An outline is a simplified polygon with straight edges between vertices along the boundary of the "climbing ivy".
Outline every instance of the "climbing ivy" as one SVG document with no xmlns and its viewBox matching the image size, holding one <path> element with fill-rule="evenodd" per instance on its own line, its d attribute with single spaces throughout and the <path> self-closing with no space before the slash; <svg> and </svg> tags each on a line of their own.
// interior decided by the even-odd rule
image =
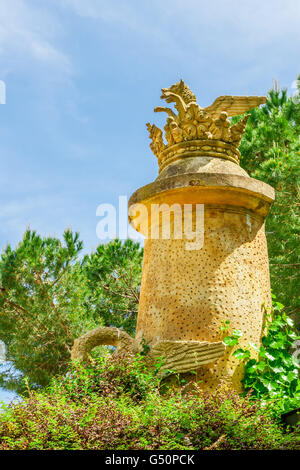
<svg viewBox="0 0 300 470">
<path fill-rule="evenodd" d="M 299 377 L 300 367 L 299 361 L 293 352 L 293 346 L 300 337 L 295 333 L 293 320 L 287 316 L 281 303 L 276 301 L 275 295 L 273 293 L 273 304 L 272 309 L 266 310 L 265 315 L 262 343 L 260 347 L 249 341 L 249 349 L 238 348 L 233 352 L 233 356 L 245 363 L 245 372 L 243 380 L 244 389 L 246 393 L 251 393 L 252 397 L 264 400 L 275 400 L 283 412 L 300 406 L 300 381 Z M 242 333 L 236 329 L 231 335 L 225 337 L 223 341 L 229 348 L 238 345 L 239 339 Z M 251 350 L 258 351 L 258 359 L 251 358 Z"/>
</svg>

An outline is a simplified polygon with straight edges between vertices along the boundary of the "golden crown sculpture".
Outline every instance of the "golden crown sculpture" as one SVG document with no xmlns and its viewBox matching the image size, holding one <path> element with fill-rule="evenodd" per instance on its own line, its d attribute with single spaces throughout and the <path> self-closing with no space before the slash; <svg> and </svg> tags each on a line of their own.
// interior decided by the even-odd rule
<svg viewBox="0 0 300 470">
<path fill-rule="evenodd" d="M 266 97 L 250 96 L 220 96 L 210 106 L 203 108 L 197 104 L 196 97 L 187 85 L 182 80 L 168 88 L 163 88 L 161 98 L 168 103 L 174 103 L 178 114 L 168 107 L 155 107 L 154 112 L 166 112 L 168 116 L 164 129 L 167 144 L 163 143 L 163 130 L 147 122 L 147 126 L 151 140 L 150 148 L 157 157 L 160 171 L 172 162 L 184 157 L 199 156 L 210 156 L 227 159 L 239 164 L 240 154 L 238 148 L 249 116 L 246 116 L 233 126 L 228 118 L 237 115 L 241 114 L 266 102 Z"/>
</svg>

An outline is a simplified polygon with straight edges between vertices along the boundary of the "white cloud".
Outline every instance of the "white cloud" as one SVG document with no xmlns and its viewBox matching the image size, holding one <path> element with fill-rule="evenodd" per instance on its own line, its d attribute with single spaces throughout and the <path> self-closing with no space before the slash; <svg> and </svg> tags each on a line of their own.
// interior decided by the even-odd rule
<svg viewBox="0 0 300 470">
<path fill-rule="evenodd" d="M 200 25 L 206 25 L 213 35 L 223 29 L 227 31 L 228 36 L 232 34 L 232 27 L 243 35 L 246 31 L 251 34 L 251 39 L 257 42 L 262 40 L 266 41 L 271 38 L 280 37 L 286 34 L 300 34 L 299 22 L 300 18 L 300 9 L 299 0 L 247 0 L 243 1 L 237 0 L 213 0 L 209 2 L 202 0 L 154 0 L 150 2 L 142 2 L 138 0 L 126 1 L 112 0 L 60 0 L 60 4 L 71 8 L 82 17 L 97 19 L 109 22 L 116 22 L 123 23 L 133 29 L 138 29 L 146 34 L 158 30 L 157 25 L 165 25 L 166 30 L 174 32 L 184 30 L 188 37 L 191 33 L 197 33 L 201 37 Z M 237 41 L 241 38 L 236 37 Z"/>
<path fill-rule="evenodd" d="M 209 2 L 202 0 L 154 0 L 143 2 L 139 0 L 124 1 L 120 0 L 60 0 L 60 4 L 71 9 L 82 17 L 105 23 L 117 24 L 128 29 L 139 37 L 147 39 L 154 51 L 179 61 L 199 61 L 200 56 L 203 64 L 209 64 L 210 60 L 215 61 L 227 60 L 231 62 L 239 61 L 239 69 L 243 69 L 243 61 L 252 61 L 264 63 L 263 56 L 264 47 L 267 49 L 268 61 L 272 62 L 274 70 L 281 66 L 280 62 L 290 53 L 294 55 L 297 48 L 297 41 L 300 37 L 300 0 L 213 0 Z"/>
<path fill-rule="evenodd" d="M 214 47 L 218 46 L 221 48 L 230 42 L 235 48 L 231 51 L 233 55 L 236 49 L 242 49 L 244 45 L 249 44 L 253 49 L 274 43 L 274 47 L 279 45 L 279 53 L 280 51 L 280 40 L 284 43 L 290 41 L 292 47 L 292 41 L 300 37 L 300 30 L 299 26 L 300 18 L 300 7 L 299 0 L 248 0 L 244 1 L 236 0 L 213 0 L 203 6 L 203 3 L 196 0 L 186 0 L 187 8 L 183 8 L 183 2 L 175 0 L 175 8 L 182 18 L 186 25 L 190 26 L 196 39 L 197 27 L 198 25 L 198 35 L 201 36 L 200 24 L 205 28 L 205 32 L 215 38 L 216 43 Z"/>
<path fill-rule="evenodd" d="M 58 68 L 65 73 L 69 73 L 71 69 L 71 64 L 69 59 L 55 44 L 56 36 L 62 33 L 60 25 L 56 17 L 52 16 L 45 8 L 39 8 L 33 5 L 30 0 L 0 0 L 0 58 L 2 58 L 2 68 L 5 61 L 10 65 L 6 65 L 6 69 L 11 69 L 12 65 L 18 68 L 25 64 L 28 68 L 28 62 L 35 61 L 40 64 Z"/>
<path fill-rule="evenodd" d="M 263 93 L 267 87 L 272 87 L 272 78 L 290 80 L 299 73 L 298 59 L 300 52 L 300 0 L 213 0 L 209 2 L 202 0 L 151 0 L 141 2 L 141 0 L 58 0 L 68 13 L 72 11 L 86 21 L 90 20 L 92 24 L 98 22 L 101 35 L 108 30 L 116 31 L 116 37 L 124 37 L 129 51 L 134 51 L 138 61 L 145 52 L 144 60 L 149 64 L 153 64 L 153 77 L 160 73 L 155 68 L 155 64 L 170 63 L 170 70 L 177 69 L 176 80 L 182 76 L 192 87 L 200 81 L 221 93 Z M 127 54 L 126 45 L 119 44 L 116 39 L 116 54 L 121 47 L 122 54 Z M 290 86 L 290 81 L 281 83 L 285 86 Z M 112 34 L 107 40 L 111 42 Z"/>
<path fill-rule="evenodd" d="M 84 18 L 89 18 L 93 20 L 98 20 L 107 23 L 118 23 L 140 35 L 149 37 L 154 42 L 160 41 L 163 43 L 168 43 L 170 39 L 169 34 L 169 29 L 161 27 L 161 21 L 162 19 L 160 2 L 156 4 L 156 0 L 153 0 L 153 7 L 151 3 L 149 8 L 146 3 L 139 1 L 124 2 L 117 0 L 112 1 L 108 0 L 59 0 L 59 5 L 72 9 L 75 13 Z M 158 17 L 153 19 L 153 14 Z"/>
</svg>

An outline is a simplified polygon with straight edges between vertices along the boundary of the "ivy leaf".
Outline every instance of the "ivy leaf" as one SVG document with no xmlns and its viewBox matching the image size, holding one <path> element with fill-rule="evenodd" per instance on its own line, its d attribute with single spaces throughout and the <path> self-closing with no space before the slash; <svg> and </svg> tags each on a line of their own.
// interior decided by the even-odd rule
<svg viewBox="0 0 300 470">
<path fill-rule="evenodd" d="M 235 337 L 239 337 L 243 336 L 243 333 L 239 330 L 235 329 L 233 332 L 233 336 Z"/>
<path fill-rule="evenodd" d="M 236 338 L 228 336 L 223 339 L 223 341 L 226 345 L 230 347 L 234 346 L 238 344 L 238 338 Z"/>
<path fill-rule="evenodd" d="M 266 363 L 261 361 L 257 363 L 256 366 L 259 371 L 263 371 L 266 367 Z"/>
<path fill-rule="evenodd" d="M 275 374 L 280 374 L 284 373 L 284 368 L 282 367 L 273 367 L 272 370 Z"/>
<path fill-rule="evenodd" d="M 288 382 L 289 381 L 297 380 L 298 378 L 298 371 L 296 370 L 294 370 L 290 372 L 287 375 Z"/>
<path fill-rule="evenodd" d="M 240 360 L 250 359 L 250 352 L 249 350 L 237 349 L 233 354 L 233 356 Z"/>
<path fill-rule="evenodd" d="M 265 353 L 265 357 L 271 361 L 275 361 L 276 358 L 271 354 L 266 351 Z"/>
</svg>

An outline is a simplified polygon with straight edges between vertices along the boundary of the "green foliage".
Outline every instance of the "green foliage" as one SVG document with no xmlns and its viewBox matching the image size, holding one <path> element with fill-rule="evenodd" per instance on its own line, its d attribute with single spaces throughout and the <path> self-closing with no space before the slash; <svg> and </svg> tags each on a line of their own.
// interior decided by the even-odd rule
<svg viewBox="0 0 300 470">
<path fill-rule="evenodd" d="M 98 449 L 123 449 L 128 450 L 151 449 L 258 449 L 299 448 L 299 435 L 280 425 L 278 411 L 270 406 L 261 407 L 259 402 L 254 402 L 222 387 L 212 394 L 201 392 L 196 384 L 194 391 L 184 394 L 184 389 L 170 390 L 162 396 L 157 375 L 148 370 L 142 356 L 137 356 L 132 362 L 112 358 L 95 360 L 88 368 L 75 363 L 66 376 L 52 381 L 51 385 L 42 391 L 30 391 L 29 396 L 24 401 L 7 406 L 0 416 L 0 449 Z"/>
<path fill-rule="evenodd" d="M 272 400 L 283 413 L 294 409 L 300 406 L 300 380 L 299 376 L 300 368 L 299 361 L 292 355 L 292 347 L 296 340 L 300 339 L 296 334 L 293 328 L 293 321 L 283 312 L 284 307 L 280 302 L 273 301 L 273 310 L 270 314 L 266 313 L 266 319 L 264 329 L 265 334 L 262 339 L 262 345 L 259 347 L 253 343 L 249 343 L 250 347 L 258 352 L 258 360 L 251 358 L 251 351 L 239 348 L 234 351 L 233 355 L 239 359 L 245 362 L 245 372 L 243 383 L 246 392 L 251 391 L 252 397 L 263 400 Z"/>
<path fill-rule="evenodd" d="M 287 305 L 286 312 L 294 315 L 300 312 L 299 294 L 300 286 L 300 164 L 300 106 L 287 97 L 286 90 L 270 92 L 266 106 L 251 111 L 241 146 L 241 164 L 251 176 L 271 184 L 276 190 L 276 199 L 266 223 L 272 285 L 279 302 L 274 302 L 274 311 L 267 316 L 262 346 L 250 345 L 260 356 L 253 360 L 251 350 L 238 348 L 239 339 L 242 333 L 238 329 L 228 336 L 229 321 L 221 325 L 225 345 L 237 349 L 232 353 L 245 364 L 244 388 L 249 395 L 242 397 L 221 387 L 213 395 L 202 393 L 196 385 L 197 394 L 183 394 L 181 390 L 160 394 L 161 388 L 157 373 L 162 364 L 158 363 L 155 373 L 149 372 L 143 358 L 150 346 L 143 342 L 143 352 L 131 362 L 100 357 L 87 368 L 75 363 L 68 373 L 71 346 L 75 338 L 99 325 L 120 327 L 133 335 L 136 322 L 143 251 L 138 244 L 128 240 L 122 243 L 118 240 L 97 247 L 96 252 L 79 259 L 82 244 L 77 233 L 64 232 L 63 241 L 50 237 L 42 238 L 28 229 L 17 248 L 6 247 L 0 261 L 0 339 L 7 345 L 8 361 L 21 373 L 17 378 L 4 371 L 0 375 L 0 385 L 21 392 L 27 391 L 27 399 L 8 407 L 0 417 L 0 449 L 198 449 L 209 448 L 232 449 L 267 449 L 299 447 L 299 437 L 285 431 L 279 423 L 279 414 L 300 406 L 299 364 L 290 351 L 297 337 L 293 330 L 293 322 L 283 310 L 283 304 Z M 41 392 L 34 389 L 47 385 L 56 374 L 66 374 Z"/>
<path fill-rule="evenodd" d="M 101 318 L 104 326 L 114 326 L 123 328 L 130 334 L 134 334 L 135 330 L 139 298 L 143 254 L 143 250 L 138 243 L 135 243 L 131 240 L 126 240 L 122 245 L 121 241 L 117 239 L 107 244 L 98 246 L 95 252 L 90 255 L 85 257 L 83 261 L 83 269 L 89 283 L 90 291 L 90 295 L 88 302 L 94 306 L 96 315 Z"/>
<path fill-rule="evenodd" d="M 220 328 L 221 333 L 225 334 L 228 330 L 230 326 L 230 321 L 228 320 L 223 320 L 221 325 Z"/>
<path fill-rule="evenodd" d="M 103 396 L 107 396 L 117 398 L 124 394 L 132 400 L 138 402 L 147 397 L 149 393 L 156 391 L 159 387 L 160 381 L 157 376 L 157 370 L 160 366 L 158 362 L 151 373 L 142 355 L 137 354 L 131 362 L 125 357 L 119 356 L 104 357 L 100 357 L 93 359 L 90 365 L 84 365 L 78 362 L 74 362 L 71 369 L 65 377 L 60 378 L 60 380 L 54 380 L 49 388 L 50 393 L 55 393 L 56 387 L 60 390 L 61 386 L 67 392 L 69 397 L 75 401 L 81 401 L 85 396 L 94 394 Z"/>
<path fill-rule="evenodd" d="M 272 185 L 276 191 L 276 198 L 266 222 L 266 230 L 268 245 L 272 288 L 277 297 L 287 308 L 288 314 L 294 314 L 297 322 L 299 322 L 300 304 L 300 157 L 300 104 L 295 104 L 292 99 L 287 97 L 287 90 L 271 90 L 268 96 L 268 100 L 265 106 L 252 110 L 240 147 L 241 155 L 241 166 L 246 169 L 251 176 Z M 240 118 L 235 118 L 234 122 Z"/>
<path fill-rule="evenodd" d="M 242 332 L 239 330 L 234 330 L 231 336 L 225 336 L 227 337 L 223 338 L 223 342 L 227 345 L 225 346 L 231 347 L 237 345 L 239 341 L 239 339 L 242 335 Z"/>
<path fill-rule="evenodd" d="M 118 240 L 98 247 L 96 253 L 84 257 L 83 261 L 78 257 L 83 246 L 78 234 L 65 231 L 62 243 L 58 238 L 50 237 L 42 238 L 33 231 L 27 230 L 22 240 L 14 250 L 8 245 L 3 252 L 0 261 L 0 339 L 6 344 L 7 358 L 14 370 L 18 370 L 19 374 L 12 374 L 10 369 L 2 367 L 0 378 L 0 386 L 22 393 L 25 389 L 23 377 L 27 377 L 31 386 L 45 386 L 53 375 L 63 373 L 67 369 L 70 358 L 70 351 L 75 338 L 104 323 L 133 330 L 135 324 L 141 268 L 142 249 L 129 240 L 123 244 Z"/>
<path fill-rule="evenodd" d="M 0 331 L 1 339 L 6 344 L 8 360 L 33 383 L 45 385 L 54 373 L 59 373 L 66 369 L 70 355 L 70 349 L 74 339 L 93 325 L 92 319 L 88 317 L 82 304 L 86 294 L 87 286 L 78 265 L 74 262 L 82 248 L 82 244 L 77 233 L 73 234 L 69 231 L 65 231 L 63 238 L 63 244 L 59 239 L 48 237 L 43 239 L 34 232 L 28 231 L 24 233 L 24 238 L 14 250 L 8 245 L 3 252 L 0 263 L 1 286 L 0 291 Z M 21 376 L 13 377 L 8 373 L 2 372 L 0 379 L 0 385 L 20 391 L 25 386 Z"/>
</svg>

